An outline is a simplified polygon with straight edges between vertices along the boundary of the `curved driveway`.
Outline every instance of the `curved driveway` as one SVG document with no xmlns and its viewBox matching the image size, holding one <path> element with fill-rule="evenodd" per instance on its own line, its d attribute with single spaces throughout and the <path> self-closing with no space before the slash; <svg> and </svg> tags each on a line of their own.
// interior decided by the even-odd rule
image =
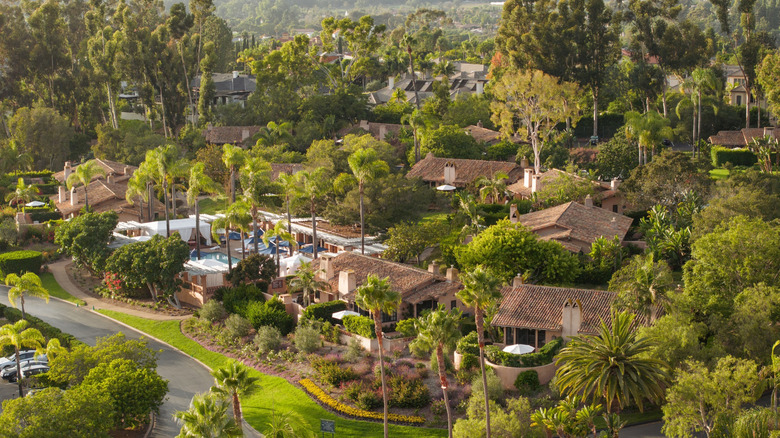
<svg viewBox="0 0 780 438">
<path fill-rule="evenodd" d="M 151 437 L 174 437 L 179 434 L 179 429 L 172 417 L 174 412 L 188 408 L 191 399 L 194 394 L 207 391 L 213 383 L 213 379 L 205 367 L 190 357 L 152 339 L 147 338 L 149 347 L 155 350 L 162 350 L 158 357 L 158 373 L 169 382 L 169 391 L 163 406 L 161 407 L 157 425 Z M 121 332 L 131 339 L 141 338 L 141 333 L 95 313 L 83 307 L 78 307 L 52 298 L 48 304 L 37 298 L 25 298 L 25 311 L 72 335 L 89 345 L 95 345 L 97 338 L 111 335 Z M 8 306 L 7 288 L 0 285 L 0 302 Z"/>
</svg>

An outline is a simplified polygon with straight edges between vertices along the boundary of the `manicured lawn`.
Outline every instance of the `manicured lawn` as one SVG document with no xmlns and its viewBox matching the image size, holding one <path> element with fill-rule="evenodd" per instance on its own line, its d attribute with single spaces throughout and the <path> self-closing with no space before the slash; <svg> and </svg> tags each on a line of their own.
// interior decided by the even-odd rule
<svg viewBox="0 0 780 438">
<path fill-rule="evenodd" d="M 709 173 L 711 178 L 717 180 L 723 179 L 727 179 L 729 175 L 729 171 L 726 169 L 720 168 L 716 168 L 718 169 L 712 169 Z"/>
<path fill-rule="evenodd" d="M 420 222 L 422 223 L 435 221 L 440 220 L 446 220 L 447 216 L 451 213 L 443 212 L 429 212 L 431 213 L 427 213 L 421 218 Z"/>
<path fill-rule="evenodd" d="M 225 201 L 219 199 L 207 198 L 199 201 L 200 214 L 215 214 L 225 210 Z"/>
<path fill-rule="evenodd" d="M 296 412 L 309 421 L 314 431 L 319 432 L 319 419 L 330 419 L 336 421 L 337 434 L 341 437 L 373 437 L 382 435 L 382 424 L 347 419 L 339 417 L 323 408 L 315 402 L 301 389 L 291 384 L 283 378 L 266 375 L 252 369 L 252 374 L 260 378 L 261 389 L 257 394 L 242 401 L 242 408 L 246 419 L 256 430 L 262 430 L 262 426 L 274 410 L 285 412 L 290 411 Z M 224 365 L 228 360 L 225 356 L 207 350 L 181 333 L 179 321 L 156 321 L 107 310 L 100 310 L 100 312 L 170 344 L 204 363 L 212 369 Z M 446 437 L 446 430 L 390 425 L 390 436 L 394 437 L 423 438 Z"/>
<path fill-rule="evenodd" d="M 62 288 L 57 282 L 52 273 L 46 272 L 42 274 L 41 273 L 40 277 L 43 287 L 49 291 L 50 296 L 56 297 L 79 305 L 86 305 L 86 302 L 71 295 Z"/>
</svg>

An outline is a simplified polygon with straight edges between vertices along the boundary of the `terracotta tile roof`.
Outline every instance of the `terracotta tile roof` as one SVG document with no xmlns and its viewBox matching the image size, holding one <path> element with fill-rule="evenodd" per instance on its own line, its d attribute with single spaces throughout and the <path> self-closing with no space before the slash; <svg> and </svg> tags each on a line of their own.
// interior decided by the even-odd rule
<svg viewBox="0 0 780 438">
<path fill-rule="evenodd" d="M 216 144 L 244 144 L 250 141 L 253 136 L 259 132 L 262 127 L 258 126 L 213 126 L 203 131 L 203 135 L 207 143 Z"/>
<path fill-rule="evenodd" d="M 622 240 L 627 233 L 632 223 L 632 218 L 597 207 L 587 207 L 574 201 L 568 203 L 519 216 L 517 221 L 537 234 L 544 240 L 557 240 L 570 250 L 589 252 L 591 244 L 599 237 L 611 238 L 616 235 Z"/>
<path fill-rule="evenodd" d="M 279 175 L 283 173 L 290 174 L 295 174 L 303 169 L 303 165 L 299 163 L 271 163 L 272 172 L 271 179 L 274 181 L 278 179 Z"/>
<path fill-rule="evenodd" d="M 741 131 L 743 135 L 746 145 L 750 143 L 754 139 L 763 137 L 766 133 L 764 128 L 743 128 Z"/>
<path fill-rule="evenodd" d="M 564 175 L 567 175 L 579 181 L 587 181 L 587 179 L 575 174 L 558 169 L 549 169 L 548 171 L 541 173 L 541 177 L 542 189 L 545 185 L 554 181 Z M 611 182 L 607 181 L 592 181 L 593 186 L 600 199 L 605 199 L 618 195 L 618 190 L 611 190 Z M 532 194 L 532 188 L 524 186 L 524 177 L 513 184 L 507 186 L 507 190 L 516 195 L 526 198 L 530 198 Z"/>
<path fill-rule="evenodd" d="M 112 175 L 117 176 L 116 180 L 128 179 L 137 168 L 139 167 L 113 161 L 96 158 L 89 161 L 94 161 L 103 169 L 107 176 Z M 63 170 L 53 174 L 52 177 L 57 180 L 63 183 L 65 182 L 65 171 Z M 102 176 L 98 175 L 93 179 L 103 178 Z M 72 169 L 74 170 L 79 166 L 77 165 Z"/>
<path fill-rule="evenodd" d="M 375 138 L 382 141 L 385 141 L 385 137 L 389 134 L 397 134 L 403 126 L 399 124 L 370 122 L 362 121 L 359 123 L 343 128 L 335 134 L 339 137 L 343 137 L 360 129 L 361 129 L 369 133 Z"/>
<path fill-rule="evenodd" d="M 737 147 L 746 145 L 744 137 L 741 131 L 719 131 L 716 135 L 710 136 L 708 140 L 711 144 L 716 145 L 731 147 Z"/>
<path fill-rule="evenodd" d="M 407 174 L 407 178 L 413 178 L 418 177 L 426 182 L 438 184 L 444 184 L 444 170 L 447 163 L 455 164 L 455 181 L 447 183 L 460 187 L 466 186 L 482 176 L 491 177 L 498 172 L 505 172 L 509 177 L 509 182 L 512 183 L 522 177 L 522 168 L 513 162 L 444 158 L 435 157 L 430 152 L 427 156 L 414 165 Z"/>
<path fill-rule="evenodd" d="M 99 180 L 93 180 L 88 186 L 88 192 L 90 207 L 96 212 L 101 212 L 113 210 L 119 212 L 129 210 L 138 211 L 138 200 L 131 206 L 124 197 L 127 189 L 127 182 L 126 180 L 115 183 L 109 183 L 102 179 Z M 70 191 L 66 191 L 64 202 L 58 202 L 59 195 L 50 196 L 50 199 L 54 202 L 57 209 L 66 217 L 71 214 L 79 212 L 85 205 L 84 200 L 84 186 L 78 186 L 76 192 L 78 201 L 75 205 L 71 205 L 70 198 Z M 164 211 L 164 205 L 158 201 L 154 200 L 154 211 Z"/>
<path fill-rule="evenodd" d="M 367 256 L 352 252 L 344 252 L 331 259 L 331 265 L 333 269 L 333 277 L 327 279 L 332 291 L 338 291 L 339 272 L 350 270 L 355 273 L 356 287 L 362 285 L 369 274 L 375 274 L 381 278 L 388 277 L 393 289 L 401 294 L 404 302 L 412 304 L 432 298 L 436 298 L 461 289 L 462 285 L 458 282 L 448 283 L 445 277 L 433 274 L 427 271 L 410 266 L 374 257 Z M 316 269 L 321 268 L 321 257 L 313 262 Z M 347 300 L 354 299 L 354 291 L 346 295 Z"/>
<path fill-rule="evenodd" d="M 601 320 L 611 322 L 611 304 L 617 295 L 607 291 L 577 289 L 530 285 L 523 285 L 519 287 L 505 287 L 502 291 L 503 296 L 498 310 L 491 324 L 495 326 L 525 328 L 543 330 L 558 331 L 562 330 L 562 318 L 564 305 L 570 300 L 580 301 L 581 306 L 582 322 L 578 333 L 596 334 Z"/>
</svg>

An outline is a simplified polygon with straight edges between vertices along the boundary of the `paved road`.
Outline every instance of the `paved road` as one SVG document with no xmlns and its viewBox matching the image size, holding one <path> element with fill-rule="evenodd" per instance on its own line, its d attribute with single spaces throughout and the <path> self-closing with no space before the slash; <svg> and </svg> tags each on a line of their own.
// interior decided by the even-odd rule
<svg viewBox="0 0 780 438">
<path fill-rule="evenodd" d="M 158 422 L 152 437 L 175 437 L 180 431 L 172 417 L 175 411 L 187 409 L 193 394 L 208 391 L 213 381 L 208 370 L 190 357 L 167 346 L 150 339 L 149 344 L 150 348 L 163 351 L 158 355 L 158 373 L 169 381 L 169 391 L 165 402 L 160 411 Z M 90 345 L 94 345 L 98 337 L 109 336 L 119 332 L 125 333 L 128 338 L 136 339 L 142 336 L 140 333 L 94 313 L 82 307 L 80 308 L 52 299 L 48 304 L 38 299 L 28 297 L 25 301 L 25 311 L 44 320 L 50 324 Z M 0 286 L 0 302 L 8 306 L 7 288 Z"/>
</svg>

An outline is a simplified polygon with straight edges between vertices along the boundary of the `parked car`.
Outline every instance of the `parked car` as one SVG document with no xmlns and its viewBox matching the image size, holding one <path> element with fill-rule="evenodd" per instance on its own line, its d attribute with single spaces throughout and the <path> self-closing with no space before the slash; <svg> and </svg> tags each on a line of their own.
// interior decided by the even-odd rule
<svg viewBox="0 0 780 438">
<path fill-rule="evenodd" d="M 45 362 L 31 361 L 21 368 L 22 376 L 25 376 L 25 372 L 34 368 L 38 367 L 42 367 L 49 368 L 48 363 Z M 17 369 L 14 367 L 4 371 L 1 376 L 5 380 L 11 382 L 15 382 L 17 379 Z"/>
<path fill-rule="evenodd" d="M 48 364 L 48 360 L 46 359 L 45 355 L 39 356 L 20 361 L 20 368 L 24 368 L 32 364 Z M 0 377 L 7 380 L 7 376 L 14 372 L 14 374 L 18 371 L 15 363 L 11 365 L 4 368 L 0 371 Z"/>
<path fill-rule="evenodd" d="M 51 368 L 46 364 L 42 364 L 40 365 L 34 365 L 22 371 L 22 378 L 28 378 L 32 376 L 48 372 Z"/>
<path fill-rule="evenodd" d="M 20 365 L 24 365 L 26 363 L 31 361 L 48 362 L 47 356 L 45 354 L 37 355 L 28 355 L 30 354 L 22 355 L 20 353 Z M 13 360 L 9 362 L 3 362 L 0 366 L 0 375 L 6 370 L 12 368 L 16 369 L 16 362 L 17 361 Z"/>
<path fill-rule="evenodd" d="M 15 367 L 16 359 L 15 354 L 0 359 L 0 369 L 3 369 L 9 366 L 14 365 Z M 29 359 L 35 356 L 35 350 L 23 350 L 25 351 L 20 351 L 19 356 L 20 360 L 24 360 Z"/>
</svg>

